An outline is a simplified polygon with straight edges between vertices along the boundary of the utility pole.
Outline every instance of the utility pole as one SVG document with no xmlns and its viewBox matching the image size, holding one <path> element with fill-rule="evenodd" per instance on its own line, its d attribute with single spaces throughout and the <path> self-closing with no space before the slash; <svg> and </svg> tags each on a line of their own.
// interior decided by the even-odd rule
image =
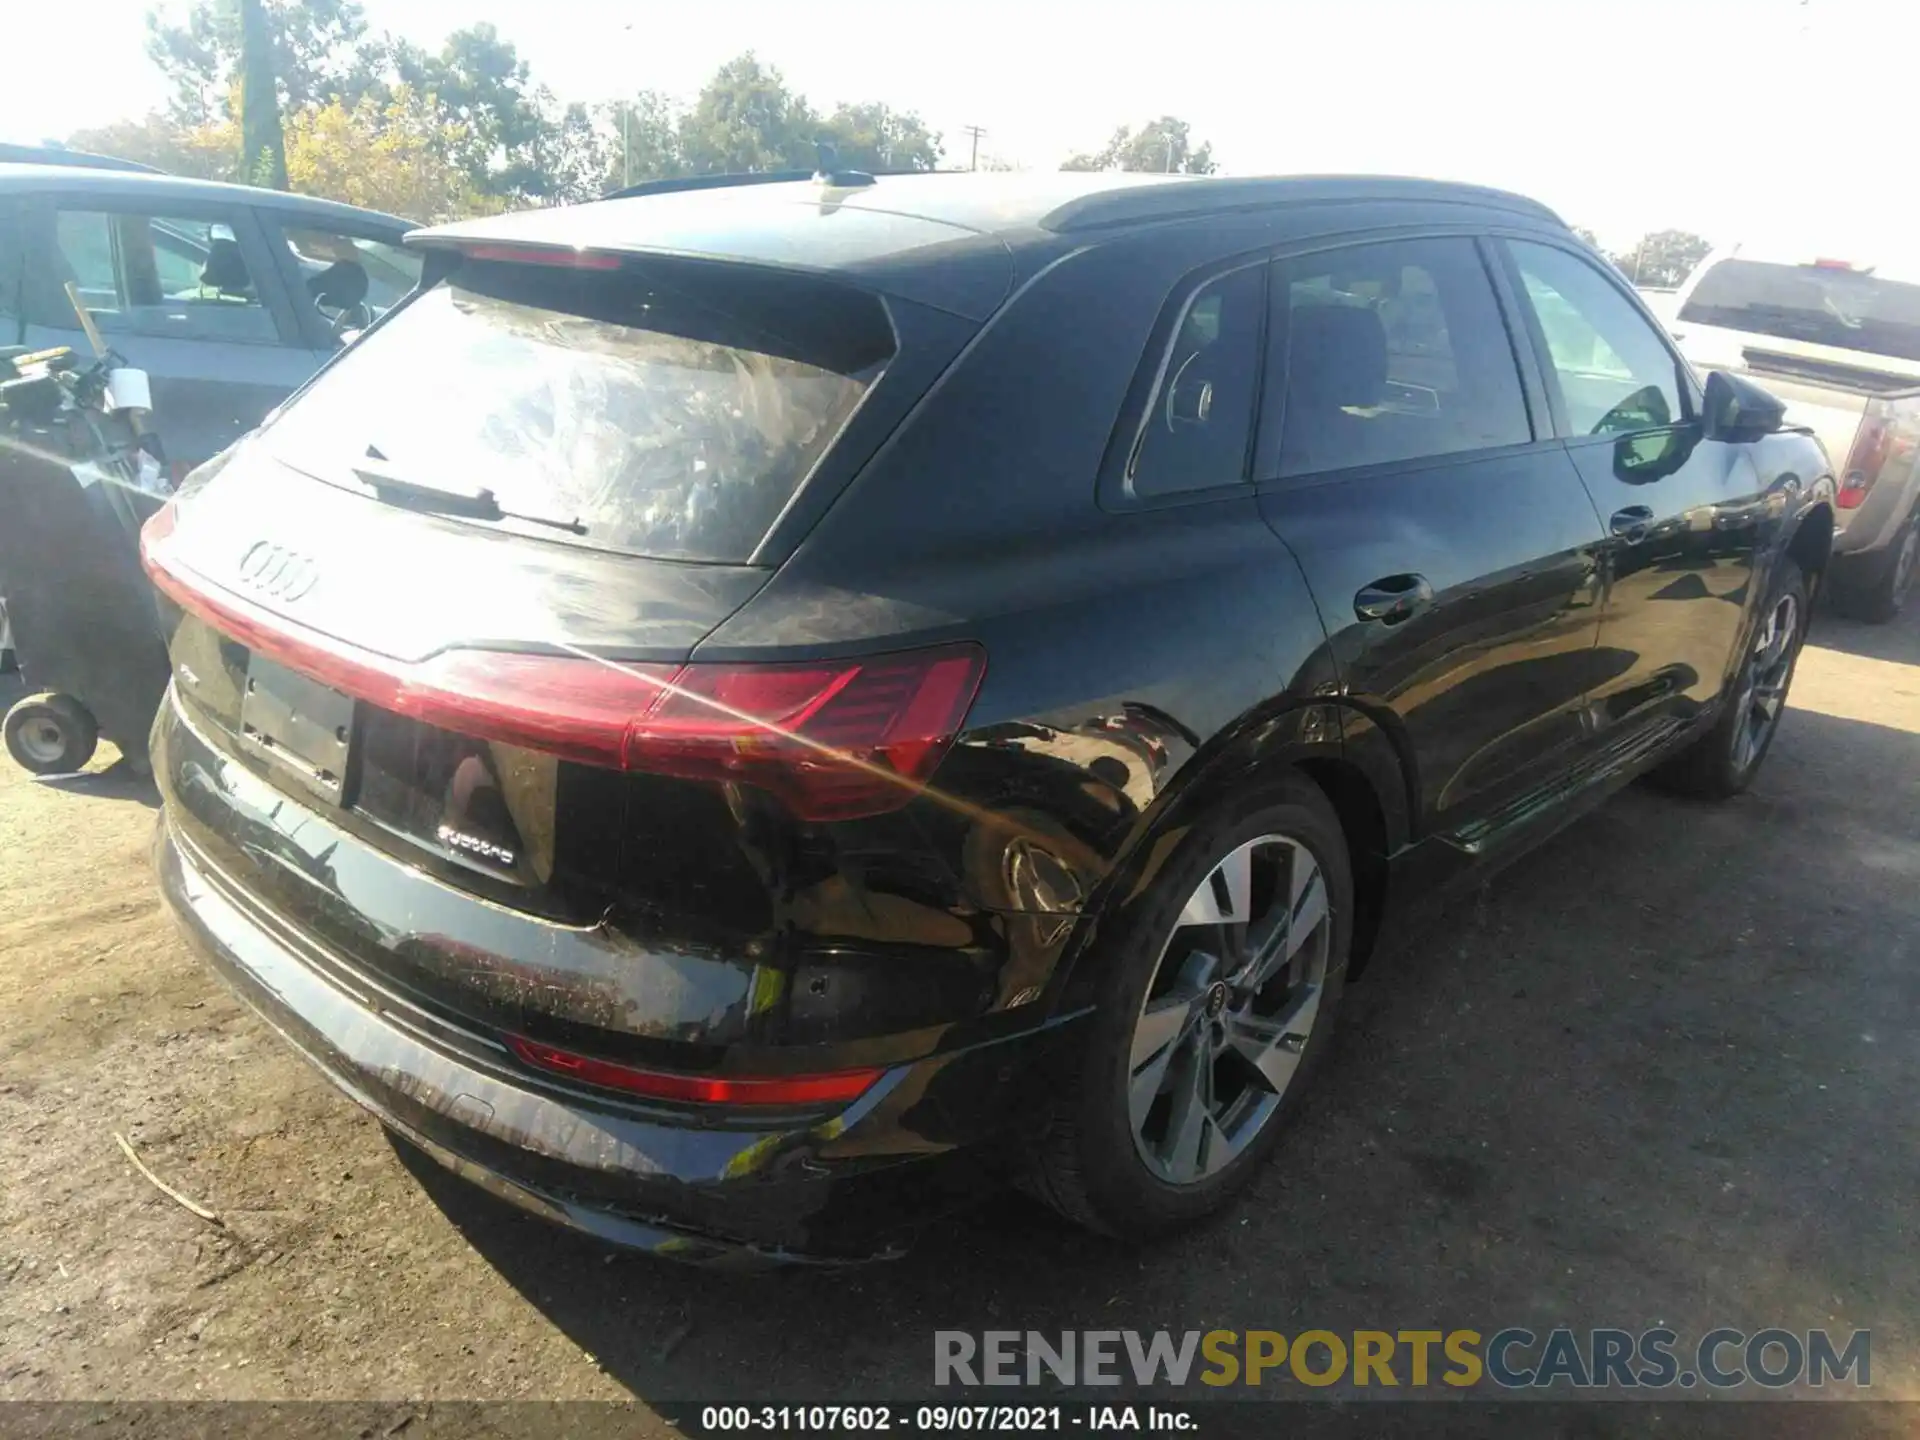
<svg viewBox="0 0 1920 1440">
<path fill-rule="evenodd" d="M 622 103 L 622 158 L 623 188 L 632 186 L 631 143 L 630 139 L 632 100 L 631 96 Z M 629 22 L 622 26 L 623 37 L 630 36 L 634 29 L 634 22 Z"/>
<path fill-rule="evenodd" d="M 969 169 L 977 171 L 979 142 L 981 138 L 986 132 L 985 128 L 977 125 L 966 125 L 961 127 L 962 131 L 971 137 L 971 153 Z"/>
</svg>

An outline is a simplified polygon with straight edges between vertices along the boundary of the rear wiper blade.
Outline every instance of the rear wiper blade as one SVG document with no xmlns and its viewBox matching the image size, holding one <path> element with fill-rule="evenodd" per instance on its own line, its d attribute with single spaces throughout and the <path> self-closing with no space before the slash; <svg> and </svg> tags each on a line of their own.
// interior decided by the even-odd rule
<svg viewBox="0 0 1920 1440">
<path fill-rule="evenodd" d="M 494 492 L 484 487 L 463 487 L 419 480 L 398 474 L 380 463 L 385 457 L 371 454 L 372 463 L 361 463 L 352 467 L 352 473 L 379 496 L 431 512 L 485 520 L 513 519 L 583 535 L 587 533 L 586 526 L 576 518 L 570 519 L 506 510 L 500 506 Z"/>
</svg>

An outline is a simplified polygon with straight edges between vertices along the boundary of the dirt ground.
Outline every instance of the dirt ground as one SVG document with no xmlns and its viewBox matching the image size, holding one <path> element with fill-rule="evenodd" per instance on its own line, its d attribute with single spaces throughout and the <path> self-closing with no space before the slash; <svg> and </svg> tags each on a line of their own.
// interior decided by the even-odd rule
<svg viewBox="0 0 1920 1440">
<path fill-rule="evenodd" d="M 1914 1221 L 1920 1166 L 1920 621 L 1878 630 L 1826 619 L 1806 652 L 1779 742 L 1752 793 L 1722 808 L 1687 804 L 1636 788 L 1431 923 L 1355 988 L 1344 1045 L 1313 1103 L 1253 1192 L 1221 1222 L 1144 1253 L 1083 1236 L 1012 1196 L 937 1232 L 904 1262 L 854 1272 L 725 1278 L 613 1253 L 510 1211 L 390 1144 L 380 1127 L 330 1089 L 195 962 L 158 906 L 147 864 L 155 797 L 103 759 L 81 780 L 41 783 L 0 762 L 0 1397 L 28 1399 L 351 1397 L 372 1400 L 909 1396 L 929 1385 L 935 1328 L 1274 1328 L 1592 1326 L 1871 1328 L 1875 1394 L 1920 1399 L 1920 1281 Z M 222 1216 L 216 1229 L 162 1196 L 120 1153 L 118 1131 L 162 1178 Z"/>
</svg>

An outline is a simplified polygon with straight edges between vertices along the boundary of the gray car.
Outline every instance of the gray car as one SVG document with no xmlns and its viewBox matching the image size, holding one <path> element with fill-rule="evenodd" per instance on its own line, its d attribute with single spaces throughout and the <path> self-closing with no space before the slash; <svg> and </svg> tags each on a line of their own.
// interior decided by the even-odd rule
<svg viewBox="0 0 1920 1440">
<path fill-rule="evenodd" d="M 257 424 L 349 338 L 403 296 L 419 278 L 420 258 L 399 246 L 409 220 L 309 197 L 170 176 L 75 166 L 0 163 L 0 345 L 70 346 L 84 355 L 88 346 L 64 286 L 71 282 L 110 346 L 150 377 L 156 425 L 177 475 L 215 454 Z"/>
</svg>

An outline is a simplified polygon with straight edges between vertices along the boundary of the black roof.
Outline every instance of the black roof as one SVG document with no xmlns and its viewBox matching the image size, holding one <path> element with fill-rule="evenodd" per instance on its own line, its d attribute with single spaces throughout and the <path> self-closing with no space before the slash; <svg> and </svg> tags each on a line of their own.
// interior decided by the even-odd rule
<svg viewBox="0 0 1920 1440">
<path fill-rule="evenodd" d="M 1484 187 L 1407 178 L 1322 176 L 1231 178 L 1119 172 L 943 173 L 866 177 L 847 185 L 761 176 L 706 177 L 634 187 L 641 192 L 573 206 L 518 212 L 415 231 L 408 242 L 434 247 L 479 242 L 718 259 L 842 274 L 852 280 L 921 297 L 935 269 L 940 306 L 980 319 L 1002 303 L 1015 276 L 1015 251 L 1056 250 L 1094 232 L 1278 209 L 1298 204 L 1373 200 L 1460 204 L 1559 223 L 1551 210 L 1523 197 Z"/>
</svg>

